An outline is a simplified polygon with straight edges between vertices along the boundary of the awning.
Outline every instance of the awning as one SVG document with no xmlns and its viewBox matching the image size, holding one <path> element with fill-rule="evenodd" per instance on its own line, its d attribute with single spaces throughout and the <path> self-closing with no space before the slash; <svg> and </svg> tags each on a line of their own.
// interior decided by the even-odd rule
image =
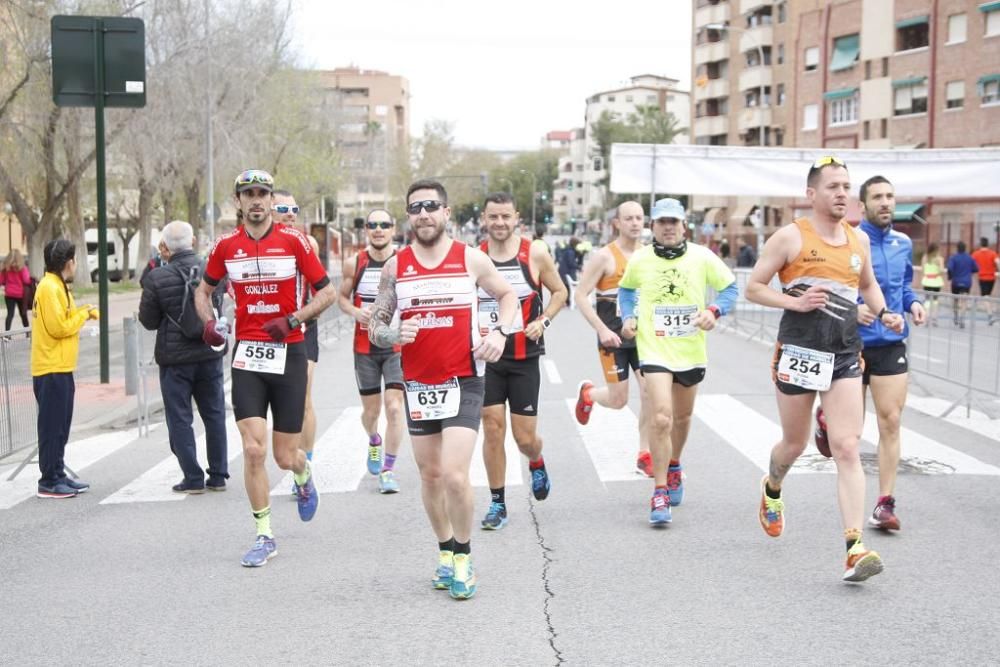
<svg viewBox="0 0 1000 667">
<path fill-rule="evenodd" d="M 988 74 L 980 77 L 977 82 L 977 89 L 980 96 L 984 94 L 984 88 L 987 83 L 1000 82 L 1000 74 Z"/>
<path fill-rule="evenodd" d="M 825 92 L 823 96 L 825 100 L 829 101 L 847 98 L 851 97 L 857 93 L 859 89 L 855 87 L 853 88 L 849 88 L 833 91 Z"/>
<path fill-rule="evenodd" d="M 982 4 L 978 6 L 979 11 L 984 13 L 996 11 L 1000 11 L 1000 0 L 996 1 L 988 2 Z"/>
<path fill-rule="evenodd" d="M 901 20 L 896 22 L 895 27 L 898 29 L 905 28 L 928 23 L 929 21 L 929 15 L 924 15 Z"/>
<path fill-rule="evenodd" d="M 893 222 L 908 222 L 913 221 L 915 215 L 924 208 L 925 204 L 924 202 L 917 202 L 915 203 L 897 203 L 896 206 L 893 217 Z"/>
<path fill-rule="evenodd" d="M 830 65 L 830 71 L 841 71 L 851 68 L 858 60 L 860 48 L 860 40 L 859 35 L 855 34 L 834 39 L 834 50 Z"/>
<path fill-rule="evenodd" d="M 717 207 L 715 208 L 711 208 L 706 211 L 704 217 L 704 222 L 709 222 L 718 226 L 722 226 L 726 224 L 727 218 L 724 214 L 726 207 Z"/>
<path fill-rule="evenodd" d="M 908 87 L 922 84 L 927 81 L 927 76 L 915 76 L 902 79 L 894 80 L 892 82 L 892 87 L 897 88 Z"/>
</svg>

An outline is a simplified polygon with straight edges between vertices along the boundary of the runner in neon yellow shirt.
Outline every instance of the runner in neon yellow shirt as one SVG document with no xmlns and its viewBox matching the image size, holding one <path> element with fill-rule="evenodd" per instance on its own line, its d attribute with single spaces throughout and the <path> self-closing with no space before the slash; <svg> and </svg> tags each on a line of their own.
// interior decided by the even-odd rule
<svg viewBox="0 0 1000 667">
<path fill-rule="evenodd" d="M 688 433 L 698 385 L 704 378 L 707 364 L 706 332 L 714 328 L 716 320 L 730 310 L 737 296 L 735 277 L 721 259 L 707 248 L 685 241 L 685 209 L 677 200 L 668 198 L 656 201 L 651 214 L 653 243 L 634 252 L 619 284 L 618 298 L 623 320 L 622 337 L 637 337 L 638 356 L 653 413 L 648 421 L 648 438 L 653 459 L 654 487 L 649 522 L 656 527 L 672 522 L 670 505 L 679 505 L 684 497 L 680 458 Z M 706 293 L 709 286 L 718 292 L 714 302 L 706 307 Z M 637 291 L 643 294 L 636 311 Z"/>
</svg>

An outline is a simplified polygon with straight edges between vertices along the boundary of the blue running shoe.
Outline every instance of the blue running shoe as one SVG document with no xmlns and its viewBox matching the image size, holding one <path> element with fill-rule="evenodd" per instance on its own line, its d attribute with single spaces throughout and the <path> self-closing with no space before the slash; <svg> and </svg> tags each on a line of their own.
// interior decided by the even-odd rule
<svg viewBox="0 0 1000 667">
<path fill-rule="evenodd" d="M 297 502 L 297 508 L 301 520 L 305 522 L 310 521 L 314 516 L 318 508 L 320 500 L 320 495 L 317 490 L 314 483 L 314 477 L 311 468 L 311 464 L 307 462 L 307 467 L 308 477 L 305 483 L 299 487 L 299 492 Z"/>
<path fill-rule="evenodd" d="M 663 526 L 669 524 L 672 520 L 669 496 L 663 489 L 656 489 L 651 500 L 651 510 L 649 518 L 649 523 L 654 526 Z"/>
<path fill-rule="evenodd" d="M 383 461 L 381 444 L 376 445 L 369 445 L 368 450 L 367 469 L 370 475 L 378 475 L 381 470 Z"/>
<path fill-rule="evenodd" d="M 446 590 L 450 589 L 452 583 L 454 572 L 454 555 L 452 551 L 439 551 L 439 562 L 432 583 L 433 587 L 438 590 Z"/>
<path fill-rule="evenodd" d="M 293 479 L 292 490 L 292 496 L 293 496 L 297 498 L 299 494 L 299 486 Z"/>
<path fill-rule="evenodd" d="M 450 588 L 450 596 L 454 599 L 469 599 L 476 593 L 476 579 L 469 554 L 454 554 L 454 571 Z"/>
<path fill-rule="evenodd" d="M 271 537 L 264 535 L 258 535 L 253 546 L 243 557 L 241 563 L 245 567 L 261 567 L 265 565 L 269 559 L 277 554 L 277 550 L 275 540 Z"/>
<path fill-rule="evenodd" d="M 531 471 L 532 477 L 532 492 L 535 499 L 540 501 L 546 499 L 550 491 L 551 486 L 549 477 L 545 468 L 541 467 Z"/>
<path fill-rule="evenodd" d="M 90 488 L 90 484 L 78 479 L 74 479 L 70 477 L 67 477 L 60 481 L 76 491 L 78 494 L 87 492 Z"/>
<path fill-rule="evenodd" d="M 484 530 L 500 530 L 507 524 L 507 513 L 505 504 L 493 502 L 490 506 L 486 516 L 482 521 L 481 525 Z"/>
<path fill-rule="evenodd" d="M 671 506 L 678 506 L 682 503 L 684 491 L 683 482 L 683 469 L 681 465 L 669 466 L 667 477 L 667 490 Z"/>
<path fill-rule="evenodd" d="M 399 492 L 399 484 L 395 477 L 394 471 L 390 470 L 379 472 L 379 492 L 383 494 L 393 494 Z"/>
</svg>

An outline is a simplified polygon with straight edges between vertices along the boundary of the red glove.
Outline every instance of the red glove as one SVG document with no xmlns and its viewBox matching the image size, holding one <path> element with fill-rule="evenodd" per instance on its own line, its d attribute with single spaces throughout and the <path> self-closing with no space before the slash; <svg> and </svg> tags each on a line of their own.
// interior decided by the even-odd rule
<svg viewBox="0 0 1000 667">
<path fill-rule="evenodd" d="M 291 327 L 286 317 L 282 316 L 271 319 L 261 326 L 275 342 L 281 342 L 288 336 L 291 331 Z"/>
<path fill-rule="evenodd" d="M 215 319 L 206 322 L 203 331 L 203 341 L 210 346 L 214 347 L 218 347 L 226 343 L 226 338 L 216 330 L 217 322 Z"/>
</svg>

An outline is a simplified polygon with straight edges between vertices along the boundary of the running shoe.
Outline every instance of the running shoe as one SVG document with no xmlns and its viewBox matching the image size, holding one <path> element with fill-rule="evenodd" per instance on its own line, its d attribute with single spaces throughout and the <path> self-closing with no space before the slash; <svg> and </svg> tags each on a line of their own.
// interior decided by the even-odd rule
<svg viewBox="0 0 1000 667">
<path fill-rule="evenodd" d="M 582 425 L 586 425 L 589 421 L 591 410 L 592 412 L 593 402 L 590 398 L 590 393 L 594 385 L 589 380 L 585 380 L 579 385 L 578 392 L 578 398 L 575 410 L 575 416 L 578 422 Z"/>
<path fill-rule="evenodd" d="M 765 532 L 772 537 L 777 537 L 781 536 L 784 526 L 784 505 L 783 500 L 768 497 L 765 491 L 765 486 L 768 478 L 765 474 L 761 481 L 761 497 L 759 513 L 759 520 Z"/>
<path fill-rule="evenodd" d="M 379 483 L 378 481 L 379 492 L 383 494 L 393 494 L 399 492 L 399 484 L 395 477 L 394 471 L 390 470 L 386 470 L 379 473 Z"/>
<path fill-rule="evenodd" d="M 320 495 L 317 490 L 314 483 L 314 477 L 311 468 L 311 463 L 306 462 L 308 477 L 305 483 L 299 487 L 297 503 L 297 508 L 301 521 L 310 521 L 314 516 L 318 508 L 320 500 Z"/>
<path fill-rule="evenodd" d="M 669 496 L 663 489 L 656 489 L 653 494 L 651 501 L 651 510 L 649 518 L 649 523 L 654 526 L 662 526 L 670 523 L 672 520 Z"/>
<path fill-rule="evenodd" d="M 454 570 L 450 587 L 450 596 L 454 599 L 469 599 L 476 593 L 476 579 L 469 554 L 454 554 Z"/>
<path fill-rule="evenodd" d="M 180 483 L 176 484 L 171 487 L 174 493 L 185 494 L 203 494 L 205 491 L 204 482 L 200 486 L 186 481 L 181 481 Z"/>
<path fill-rule="evenodd" d="M 863 543 L 858 541 L 848 552 L 843 580 L 853 582 L 861 582 L 883 571 L 884 565 L 878 553 L 864 547 Z"/>
<path fill-rule="evenodd" d="M 269 559 L 278 554 L 275 541 L 272 537 L 264 535 L 258 535 L 253 546 L 242 558 L 241 563 L 244 567 L 261 567 L 265 565 Z"/>
<path fill-rule="evenodd" d="M 75 497 L 78 493 L 76 490 L 66 484 L 63 479 L 53 483 L 38 483 L 36 495 L 40 498 L 63 499 Z"/>
<path fill-rule="evenodd" d="M 546 499 L 550 491 L 551 485 L 549 477 L 545 468 L 541 467 L 531 471 L 532 477 L 532 492 L 535 499 L 540 501 Z"/>
<path fill-rule="evenodd" d="M 667 485 L 668 495 L 671 506 L 678 506 L 682 503 L 684 491 L 683 482 L 683 469 L 681 465 L 669 466 L 667 477 Z"/>
<path fill-rule="evenodd" d="M 815 415 L 816 424 L 815 429 L 814 438 L 817 449 L 824 457 L 829 458 L 832 456 L 829 445 L 825 415 L 821 407 L 817 407 Z"/>
<path fill-rule="evenodd" d="M 482 520 L 481 525 L 484 530 L 500 530 L 505 526 L 508 520 L 506 506 L 502 503 L 492 502 L 484 519 Z"/>
<path fill-rule="evenodd" d="M 293 496 L 297 498 L 299 494 L 299 485 L 293 480 L 292 488 L 291 492 Z"/>
<path fill-rule="evenodd" d="M 900 522 L 898 518 L 895 514 L 895 498 L 890 495 L 879 497 L 872 515 L 868 520 L 868 525 L 883 530 L 900 530 Z"/>
<path fill-rule="evenodd" d="M 450 589 L 454 573 L 454 556 L 452 551 L 445 550 L 439 552 L 439 562 L 432 583 L 433 587 L 438 590 L 446 590 Z"/>
<path fill-rule="evenodd" d="M 643 451 L 637 456 L 636 466 L 637 472 L 641 473 L 650 478 L 654 476 L 651 453 L 648 451 Z"/>
<path fill-rule="evenodd" d="M 378 445 L 369 445 L 368 450 L 367 466 L 368 472 L 372 475 L 378 475 L 381 470 L 383 461 L 382 456 L 382 448 L 380 444 Z"/>
<path fill-rule="evenodd" d="M 74 479 L 70 477 L 66 477 L 61 481 L 66 485 L 75 490 L 78 494 L 87 492 L 90 488 L 90 484 L 78 479 Z"/>
</svg>

